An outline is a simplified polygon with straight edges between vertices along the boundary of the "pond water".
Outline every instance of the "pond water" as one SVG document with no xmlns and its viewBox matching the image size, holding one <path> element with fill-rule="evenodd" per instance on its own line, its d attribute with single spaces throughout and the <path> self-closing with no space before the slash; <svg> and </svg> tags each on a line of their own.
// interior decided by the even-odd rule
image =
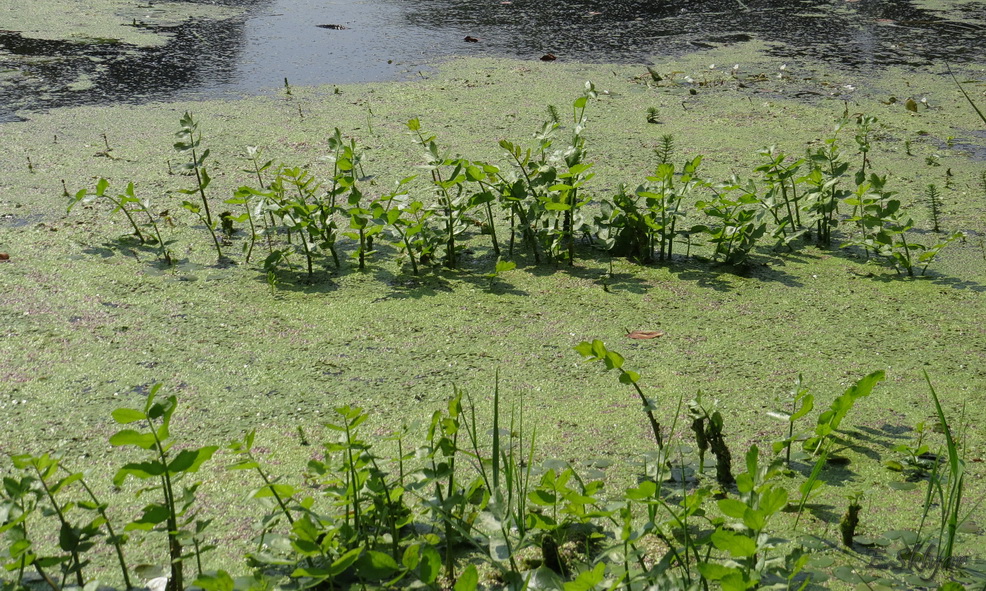
<svg viewBox="0 0 986 591">
<path fill-rule="evenodd" d="M 0 24 L 0 120 L 13 118 L 15 113 L 67 105 L 162 100 L 262 92 L 283 87 L 285 77 L 294 85 L 333 84 L 387 80 L 413 76 L 430 65 L 456 55 L 501 56 L 535 60 L 548 53 L 569 61 L 647 63 L 697 50 L 755 40 L 768 44 L 768 52 L 791 60 L 822 61 L 834 66 L 856 69 L 902 65 L 918 67 L 983 60 L 986 50 L 986 2 L 963 0 L 604 0 L 226 0 L 217 2 L 246 9 L 230 18 L 191 20 L 179 25 L 153 27 L 169 40 L 161 46 L 143 48 L 120 43 L 30 39 L 15 30 L 16 22 Z M 153 8 L 155 0 L 140 0 Z"/>
</svg>

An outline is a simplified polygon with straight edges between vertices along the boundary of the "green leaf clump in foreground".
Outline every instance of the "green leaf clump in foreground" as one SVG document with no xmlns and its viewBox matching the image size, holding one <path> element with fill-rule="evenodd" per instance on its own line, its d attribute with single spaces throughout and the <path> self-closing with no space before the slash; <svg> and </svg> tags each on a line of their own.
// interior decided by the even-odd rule
<svg viewBox="0 0 986 591">
<path fill-rule="evenodd" d="M 832 446 L 866 445 L 839 431 L 859 397 L 868 395 L 885 374 L 876 371 L 851 385 L 817 420 L 825 440 L 811 446 L 819 458 L 810 474 L 788 470 L 788 457 L 763 453 L 754 443 L 745 454 L 745 470 L 727 481 L 717 475 L 714 483 L 685 445 L 669 454 L 659 438 L 654 471 L 639 475 L 637 484 L 622 491 L 608 486 L 607 479 L 581 473 L 571 461 L 545 460 L 536 452 L 536 428 L 525 431 L 523 405 L 502 409 L 498 382 L 489 410 L 478 409 L 471 397 L 459 390 L 419 434 L 402 427 L 393 436 L 399 443 L 397 455 L 378 454 L 375 438 L 362 434 L 369 415 L 361 407 L 337 406 L 318 455 L 309 461 L 305 473 L 276 475 L 258 459 L 255 430 L 228 444 L 234 474 L 253 471 L 264 485 L 250 495 L 260 528 L 238 578 L 209 566 L 204 534 L 213 519 L 203 519 L 196 492 L 202 482 L 185 482 L 216 454 L 218 446 L 175 449 L 171 426 L 179 400 L 174 396 L 158 401 L 159 383 L 150 388 L 143 409 L 120 407 L 111 412 L 117 424 L 143 424 L 143 430 L 123 429 L 110 437 L 111 445 L 147 452 L 146 460 L 122 464 L 112 481 L 118 487 L 130 476 L 149 483 L 135 493 L 159 495 L 118 533 L 81 473 L 71 471 L 52 455 L 17 455 L 1 496 L 3 565 L 15 577 L 3 586 L 21 590 L 31 570 L 56 591 L 69 576 L 80 586 L 90 583 L 84 571 L 99 540 L 115 546 L 121 575 L 129 589 L 133 568 L 124 557 L 124 549 L 164 542 L 156 554 L 169 590 L 184 590 L 186 563 L 197 570 L 193 585 L 206 589 L 303 588 L 453 588 L 459 590 L 542 587 L 564 589 L 704 588 L 716 582 L 724 589 L 825 586 L 830 577 L 845 580 L 847 566 L 826 567 L 852 557 L 821 562 L 808 560 L 826 532 L 796 526 L 803 512 L 814 513 L 805 502 L 819 493 L 812 484 L 829 478 L 826 462 Z M 930 478 L 921 524 L 895 523 L 882 542 L 884 557 L 904 557 L 895 568 L 873 563 L 864 573 L 854 566 L 853 577 L 899 587 L 920 575 L 958 589 L 976 573 L 962 568 L 957 534 L 972 512 L 963 505 L 964 466 L 951 427 L 929 379 L 932 402 L 943 429 L 949 459 Z M 623 372 L 624 357 L 598 340 L 575 347 L 579 353 Z M 852 550 L 862 507 L 853 495 L 851 526 L 842 525 L 842 541 Z M 934 552 L 937 562 L 931 575 L 922 572 L 917 560 Z M 44 543 L 45 531 L 58 530 L 57 548 Z M 477 420 L 492 419 L 493 434 L 484 431 Z M 509 416 L 509 430 L 499 433 L 503 412 Z M 795 512 L 795 526 L 778 524 Z"/>
</svg>

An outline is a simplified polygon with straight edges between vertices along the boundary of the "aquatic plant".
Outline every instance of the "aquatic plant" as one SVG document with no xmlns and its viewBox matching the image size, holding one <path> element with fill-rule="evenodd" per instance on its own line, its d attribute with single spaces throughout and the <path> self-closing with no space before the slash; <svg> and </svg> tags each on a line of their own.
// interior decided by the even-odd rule
<svg viewBox="0 0 986 591">
<path fill-rule="evenodd" d="M 665 134 L 661 136 L 659 145 L 654 150 L 660 164 L 670 163 L 673 156 L 674 156 L 676 148 L 674 134 Z"/>
<path fill-rule="evenodd" d="M 82 189 L 72 197 L 67 208 L 67 212 L 71 212 L 72 208 L 79 204 L 87 204 L 102 197 L 110 202 L 115 206 L 111 213 L 122 211 L 130 223 L 135 235 L 142 244 L 150 242 L 157 244 L 159 254 L 168 266 L 173 263 L 168 245 L 163 239 L 148 200 L 137 198 L 134 183 L 130 182 L 124 192 L 114 196 L 107 192 L 110 183 L 104 178 L 100 178 L 96 185 L 94 192 L 90 192 L 86 189 Z M 144 236 L 132 213 L 142 213 L 146 216 L 148 224 L 156 237 L 151 239 Z"/>
<path fill-rule="evenodd" d="M 926 187 L 925 198 L 925 202 L 928 208 L 932 223 L 933 231 L 937 233 L 940 232 L 940 221 L 942 206 L 941 196 L 936 185 L 930 184 Z"/>
<path fill-rule="evenodd" d="M 779 401 L 781 405 L 779 410 L 772 411 L 767 414 L 787 423 L 788 428 L 786 438 L 772 444 L 773 453 L 785 452 L 785 464 L 787 469 L 791 469 L 792 449 L 794 442 L 800 439 L 801 435 L 795 435 L 794 428 L 797 421 L 804 417 L 814 409 L 814 397 L 804 385 L 802 375 L 799 374 L 793 387 L 786 397 L 782 397 Z"/>
<path fill-rule="evenodd" d="M 706 183 L 697 174 L 703 157 L 699 156 L 684 163 L 679 173 L 673 164 L 663 163 L 630 195 L 622 185 L 612 201 L 603 200 L 600 207 L 601 215 L 596 217 L 597 234 L 610 254 L 634 257 L 644 262 L 650 262 L 656 248 L 659 261 L 671 260 L 675 240 L 679 235 L 678 222 L 687 214 L 684 207 L 685 199 Z"/>
<path fill-rule="evenodd" d="M 467 179 L 465 169 L 469 165 L 468 161 L 440 153 L 434 136 L 425 136 L 421 129 L 420 121 L 416 118 L 407 121 L 407 127 L 415 136 L 415 142 L 425 149 L 425 169 L 429 171 L 433 187 L 437 198 L 436 211 L 443 216 L 444 229 L 445 265 L 449 268 L 455 268 L 457 261 L 456 238 L 465 232 L 468 226 L 467 215 L 470 201 L 468 196 L 464 191 L 464 184 Z"/>
<path fill-rule="evenodd" d="M 665 441 L 662 432 L 661 426 L 655 415 L 656 403 L 645 395 L 639 385 L 640 375 L 636 372 L 623 369 L 624 358 L 619 353 L 609 350 L 601 340 L 594 340 L 590 342 L 584 341 L 575 347 L 575 350 L 589 361 L 601 361 L 608 370 L 616 369 L 619 374 L 618 379 L 621 384 L 632 386 L 640 400 L 648 420 L 659 451 L 663 450 Z"/>
<path fill-rule="evenodd" d="M 714 245 L 714 257 L 727 264 L 741 266 L 747 263 L 750 255 L 759 240 L 766 234 L 767 228 L 763 209 L 755 187 L 752 182 L 743 183 L 739 178 L 734 176 L 731 180 L 713 187 L 713 198 L 700 200 L 696 203 L 696 207 L 710 219 L 710 223 L 694 225 L 689 232 L 705 234 L 708 241 Z"/>
<path fill-rule="evenodd" d="M 851 192 L 847 189 L 840 187 L 842 177 L 849 168 L 849 163 L 843 160 L 837 138 L 842 125 L 841 123 L 835 127 L 832 137 L 826 138 L 824 146 L 808 153 L 811 169 L 804 179 L 809 188 L 804 195 L 804 208 L 810 217 L 804 221 L 808 226 L 815 225 L 818 242 L 824 246 L 831 246 L 833 238 L 833 233 L 839 225 L 839 204 L 850 196 Z"/>
<path fill-rule="evenodd" d="M 738 176 L 718 185 L 709 185 L 697 175 L 702 156 L 696 156 L 677 169 L 670 161 L 676 142 L 668 133 L 654 151 L 660 163 L 632 193 L 623 184 L 612 198 L 600 200 L 598 214 L 590 220 L 584 207 L 593 200 L 586 184 L 594 177 L 586 143 L 587 107 L 597 94 L 591 82 L 586 82 L 582 95 L 573 101 L 569 141 L 557 141 L 562 126 L 556 109 L 534 135 L 535 145 L 527 149 L 506 139 L 498 142 L 509 158 L 509 167 L 442 153 L 434 136 L 426 136 L 418 119 L 408 120 L 407 128 L 424 151 L 433 199 L 409 197 L 414 176 L 405 177 L 391 195 L 370 196 L 363 192 L 363 154 L 354 139 L 345 140 L 337 127 L 328 139 L 328 153 L 321 159 L 332 164 L 332 177 L 323 183 L 307 168 L 260 159 L 261 148 L 247 146 L 245 172 L 256 178 L 257 187 L 241 186 L 224 203 L 243 209 L 212 218 L 206 191 L 211 181 L 197 121 L 186 111 L 175 148 L 189 158 L 183 167 L 196 176 L 196 187 L 178 192 L 199 197 L 199 202 L 184 200 L 182 206 L 197 216 L 210 233 L 220 261 L 225 261 L 221 243 L 232 244 L 237 236 L 236 224 L 247 223 L 250 234 L 242 246 L 246 262 L 250 262 L 257 238 L 266 237 L 265 271 L 291 264 L 292 254 L 305 257 L 308 282 L 314 280 L 314 266 L 320 252 L 328 252 L 337 271 L 341 268 L 337 246 L 343 224 L 359 269 L 365 269 L 375 238 L 386 232 L 414 274 L 438 259 L 449 268 L 457 267 L 462 240 L 471 239 L 473 229 L 490 238 L 493 257 L 500 258 L 501 211 L 507 211 L 510 230 L 506 259 L 514 258 L 518 238 L 526 244 L 536 265 L 549 260 L 574 264 L 580 236 L 615 255 L 632 257 L 642 262 L 673 260 L 676 240 L 684 239 L 688 258 L 692 247 L 704 242 L 712 247 L 712 259 L 743 270 L 757 253 L 763 236 L 772 235 L 779 245 L 793 251 L 801 237 L 815 232 L 821 246 L 830 246 L 841 224 L 848 220 L 856 230 L 840 237 L 842 247 L 861 247 L 868 257 L 875 255 L 901 273 L 912 275 L 917 266 L 924 272 L 940 251 L 963 234 L 954 234 L 931 246 L 912 239 L 913 222 L 887 185 L 887 177 L 871 172 L 851 190 L 842 186 L 850 165 L 842 157 L 837 135 L 849 120 L 845 115 L 825 143 L 802 158 L 792 159 L 771 146 L 758 152 L 764 161 L 754 168 L 765 184 Z M 130 192 L 109 199 L 127 215 L 138 239 L 149 242 L 133 213 L 143 211 L 156 235 L 162 259 L 171 261 L 148 205 Z M 871 171 L 868 156 L 874 118 L 858 117 L 856 141 L 863 156 L 859 171 Z M 681 221 L 694 211 L 706 219 L 682 228 Z M 76 194 L 75 202 L 102 196 L 97 192 Z M 853 213 L 845 219 L 839 208 L 851 207 Z M 271 181 L 263 174 L 272 168 L 278 172 Z M 941 210 L 932 199 L 932 217 Z"/>
<path fill-rule="evenodd" d="M 193 173 L 196 180 L 196 187 L 189 189 L 177 189 L 178 194 L 189 195 L 199 194 L 201 201 L 200 205 L 188 200 L 183 200 L 182 207 L 199 217 L 210 233 L 217 253 L 218 260 L 223 261 L 223 255 L 221 246 L 216 233 L 216 226 L 211 214 L 208 200 L 205 193 L 206 188 L 210 185 L 211 179 L 204 164 L 210 153 L 210 149 L 199 150 L 202 140 L 201 133 L 198 129 L 199 122 L 195 121 L 190 112 L 186 111 L 180 121 L 181 128 L 175 135 L 178 139 L 173 148 L 179 153 L 189 158 L 187 162 L 183 163 L 182 168 Z"/>
<path fill-rule="evenodd" d="M 298 478 L 307 483 L 304 487 L 263 467 L 256 450 L 255 430 L 230 443 L 231 470 L 253 472 L 262 484 L 248 495 L 264 504 L 256 548 L 245 556 L 254 572 L 244 578 L 204 568 L 201 538 L 211 520 L 198 518 L 194 509 L 199 482 L 187 484 L 180 494 L 176 486 L 211 458 L 218 447 L 186 447 L 176 453 L 169 425 L 178 400 L 156 401 L 160 385 L 152 386 L 143 409 L 117 408 L 112 418 L 122 425 L 145 424 L 143 429 L 122 429 L 109 442 L 147 451 L 147 459 L 120 467 L 113 479 L 117 485 L 132 477 L 152 484 L 141 492 L 161 495 L 124 528 L 128 532 L 162 532 L 168 541 L 168 590 L 182 588 L 185 562 L 195 560 L 198 573 L 193 584 L 207 591 L 242 591 L 279 586 L 436 587 L 438 581 L 459 591 L 478 589 L 480 567 L 486 565 L 487 586 L 523 587 L 534 581 L 568 589 L 589 588 L 606 582 L 607 588 L 703 588 L 717 582 L 725 588 L 803 588 L 815 579 L 824 587 L 820 564 L 808 563 L 811 536 L 789 544 L 774 525 L 792 495 L 780 477 L 789 474 L 784 456 L 765 454 L 754 444 L 743 454 L 743 470 L 728 484 L 720 480 L 719 495 L 703 480 L 701 468 L 689 478 L 688 448 L 659 445 L 653 464 L 631 488 L 605 493 L 604 480 L 587 480 L 568 462 L 549 460 L 535 468 L 535 433 L 526 434 L 522 408 L 513 410 L 504 429 L 498 378 L 492 393 L 492 430 L 481 429 L 473 399 L 456 388 L 445 409 L 434 412 L 418 450 L 408 449 L 406 426 L 389 438 L 397 443 L 396 457 L 378 457 L 373 439 L 360 435 L 369 413 L 358 407 L 338 406 L 326 426 L 329 435 Z M 21 581 L 30 566 L 56 591 L 71 577 L 77 585 L 90 584 L 82 572 L 105 526 L 129 589 L 131 585 L 121 546 L 128 536 L 115 534 L 104 509 L 81 478 L 48 455 L 17 456 L 0 492 L 0 534 L 4 534 L 3 564 Z M 963 522 L 964 462 L 936 393 L 928 381 L 948 451 L 948 461 L 931 467 L 921 521 L 915 531 L 886 533 L 906 545 L 900 555 L 912 573 L 930 553 L 938 569 L 954 574 L 957 536 Z M 808 448 L 822 450 L 809 476 L 799 485 L 798 520 L 809 498 L 817 495 L 837 430 L 855 402 L 884 377 L 876 371 L 855 383 L 819 417 L 816 433 L 826 432 Z M 636 386 L 639 376 L 622 368 L 623 357 L 596 341 L 576 347 L 582 355 L 620 371 L 620 382 Z M 42 547 L 28 538 L 28 523 L 40 529 L 51 520 L 58 532 L 60 554 L 35 554 Z M 695 432 L 709 438 L 711 421 L 722 437 L 725 415 L 695 401 L 689 414 L 703 424 Z M 846 545 L 866 542 L 855 536 L 861 504 L 855 492 L 837 533 Z M 73 499 L 72 488 L 83 484 L 91 503 Z M 854 580 L 843 566 L 831 571 L 840 580 Z M 901 576 L 881 568 L 888 586 Z M 82 509 L 95 517 L 71 520 Z M 37 513 L 42 499 L 52 510 Z"/>
<path fill-rule="evenodd" d="M 110 445 L 135 447 L 148 452 L 148 460 L 127 463 L 118 470 L 113 478 L 114 486 L 120 486 L 129 476 L 142 480 L 158 480 L 160 484 L 148 486 L 146 490 L 156 490 L 161 496 L 161 500 L 150 503 L 144 507 L 142 516 L 126 524 L 124 531 L 161 531 L 167 536 L 170 567 L 167 591 L 184 591 L 183 563 L 189 557 L 183 548 L 185 542 L 190 541 L 197 546 L 193 555 L 198 562 L 202 553 L 197 543 L 203 528 L 201 521 L 195 521 L 193 507 L 200 482 L 188 484 L 179 492 L 176 487 L 187 475 L 197 472 L 203 464 L 211 458 L 219 446 L 204 446 L 198 449 L 186 448 L 175 454 L 170 453 L 174 444 L 170 432 L 171 418 L 178 405 L 177 398 L 173 395 L 160 402 L 154 402 L 161 387 L 159 383 L 152 386 L 143 409 L 118 408 L 112 412 L 113 420 L 122 425 L 145 423 L 146 428 L 143 432 L 129 428 L 119 431 L 109 438 Z M 195 522 L 194 532 L 187 527 Z"/>
<path fill-rule="evenodd" d="M 780 243 L 788 245 L 795 239 L 801 236 L 805 231 L 801 224 L 801 209 L 797 192 L 797 182 L 799 171 L 805 159 L 798 159 L 788 162 L 785 154 L 777 150 L 776 146 L 771 146 L 760 151 L 759 155 L 765 159 L 765 163 L 755 168 L 755 172 L 763 173 L 767 186 L 761 201 L 773 217 L 777 226 L 774 231 Z M 779 216 L 776 211 L 782 208 L 785 215 Z"/>
<path fill-rule="evenodd" d="M 418 260 L 426 263 L 434 258 L 434 253 L 442 242 L 441 235 L 428 225 L 428 219 L 436 212 L 426 207 L 421 200 L 410 200 L 406 187 L 415 177 L 411 176 L 398 181 L 392 191 L 375 200 L 371 205 L 374 218 L 383 225 L 384 232 L 394 238 L 394 243 L 408 259 L 414 275 L 419 273 Z"/>
<path fill-rule="evenodd" d="M 574 265 L 575 255 L 575 236 L 584 222 L 576 213 L 589 199 L 582 200 L 579 193 L 582 186 L 595 175 L 588 171 L 594 164 L 586 161 L 587 154 L 584 130 L 587 123 L 586 110 L 589 100 L 597 98 L 597 93 L 593 84 L 587 80 L 582 96 L 573 102 L 573 130 L 570 145 L 562 150 L 561 156 L 568 170 L 558 173 L 558 182 L 547 190 L 557 192 L 558 197 L 545 205 L 546 209 L 553 210 L 555 205 L 566 205 L 561 231 L 553 245 L 553 252 L 559 253 L 562 240 L 567 243 L 567 257 L 569 265 Z"/>
</svg>

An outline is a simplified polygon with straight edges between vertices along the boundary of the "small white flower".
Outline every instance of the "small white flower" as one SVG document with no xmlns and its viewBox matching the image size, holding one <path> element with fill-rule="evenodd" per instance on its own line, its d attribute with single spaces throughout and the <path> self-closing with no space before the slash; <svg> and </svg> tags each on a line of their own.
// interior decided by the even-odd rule
<svg viewBox="0 0 986 591">
<path fill-rule="evenodd" d="M 787 66 L 786 62 L 785 64 L 783 64 L 778 68 L 781 70 L 786 70 Z"/>
<path fill-rule="evenodd" d="M 710 70 L 715 69 L 715 64 L 710 64 L 709 67 Z"/>
<path fill-rule="evenodd" d="M 734 71 L 738 71 L 739 67 L 739 63 L 735 64 L 734 65 L 732 68 Z"/>
</svg>

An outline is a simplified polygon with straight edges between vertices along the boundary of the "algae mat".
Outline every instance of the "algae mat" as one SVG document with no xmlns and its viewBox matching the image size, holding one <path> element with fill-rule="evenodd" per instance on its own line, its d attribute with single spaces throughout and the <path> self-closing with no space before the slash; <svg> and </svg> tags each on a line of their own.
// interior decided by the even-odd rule
<svg viewBox="0 0 986 591">
<path fill-rule="evenodd" d="M 615 486 L 634 480 L 639 454 L 648 450 L 648 428 L 633 392 L 571 350 L 581 340 L 601 339 L 623 354 L 670 425 L 679 396 L 717 400 L 735 450 L 757 442 L 763 450 L 786 433 L 768 414 L 801 373 L 822 409 L 851 383 L 875 369 L 886 369 L 889 379 L 847 419 L 849 466 L 841 470 L 825 502 L 841 507 L 845 495 L 860 489 L 874 500 L 866 527 L 883 532 L 924 494 L 893 490 L 901 475 L 880 467 L 881 460 L 898 458 L 892 447 L 915 439 L 911 427 L 934 416 L 923 374 L 929 372 L 955 425 L 970 425 L 963 442 L 970 465 L 968 498 L 981 498 L 986 340 L 986 264 L 983 253 L 982 124 L 943 74 L 896 72 L 877 78 L 760 60 L 754 44 L 734 71 L 735 52 L 709 52 L 655 65 L 660 81 L 641 68 L 483 60 L 454 61 L 433 78 L 390 84 L 292 89 L 291 94 L 231 101 L 63 109 L 0 127 L 8 164 L 0 175 L 0 249 L 10 260 L 0 264 L 0 450 L 7 454 L 59 451 L 74 465 L 110 467 L 127 461 L 106 442 L 115 427 L 109 413 L 118 406 L 140 407 L 151 384 L 160 382 L 181 401 L 172 432 L 182 441 L 220 444 L 254 427 L 274 462 L 295 474 L 313 450 L 299 445 L 298 428 L 315 440 L 336 406 L 352 403 L 372 411 L 365 430 L 379 436 L 440 410 L 456 385 L 488 405 L 497 368 L 502 393 L 539 427 L 539 458 L 557 457 L 582 466 L 604 457 Z M 588 148 L 597 173 L 587 189 L 598 199 L 611 195 L 620 182 L 635 186 L 655 167 L 654 147 L 672 133 L 679 158 L 703 153 L 706 178 L 750 175 L 765 144 L 799 155 L 831 136 L 834 119 L 859 112 L 879 117 L 869 159 L 900 193 L 925 240 L 932 237 L 921 195 L 930 182 L 943 188 L 946 229 L 969 231 L 969 239 L 946 250 L 924 278 L 909 279 L 843 249 L 758 250 L 751 270 L 741 276 L 697 258 L 647 268 L 585 247 L 575 268 L 530 265 L 526 259 L 491 285 L 486 276 L 495 262 L 485 236 L 474 234 L 463 269 L 410 276 L 383 247 L 367 271 L 320 269 L 313 285 L 287 274 L 272 292 L 259 265 L 230 250 L 238 265 L 217 266 L 206 232 L 180 210 L 177 189 L 190 186 L 171 147 L 180 116 L 190 109 L 201 123 L 216 202 L 251 180 L 245 146 L 265 146 L 267 157 L 326 175 L 326 140 L 335 126 L 367 148 L 366 170 L 381 193 L 422 162 L 403 124 L 413 116 L 451 152 L 504 163 L 497 140 L 527 141 L 552 104 L 565 116 L 588 78 L 603 92 L 589 107 Z M 133 180 L 137 193 L 171 214 L 178 265 L 166 269 L 126 238 L 127 222 L 100 204 L 66 213 L 67 193 L 94 186 L 100 176 L 120 190 Z M 205 476 L 208 506 L 236 541 L 250 534 L 241 485 L 220 472 L 221 459 Z M 984 73 L 978 65 L 958 72 L 971 94 L 982 97 Z M 666 336 L 647 342 L 624 339 L 626 329 L 662 330 Z M 839 135 L 845 153 L 855 154 L 852 128 Z M 658 109 L 660 124 L 647 123 L 649 107 Z M 695 245 L 692 254 L 708 257 L 708 248 Z"/>
</svg>

